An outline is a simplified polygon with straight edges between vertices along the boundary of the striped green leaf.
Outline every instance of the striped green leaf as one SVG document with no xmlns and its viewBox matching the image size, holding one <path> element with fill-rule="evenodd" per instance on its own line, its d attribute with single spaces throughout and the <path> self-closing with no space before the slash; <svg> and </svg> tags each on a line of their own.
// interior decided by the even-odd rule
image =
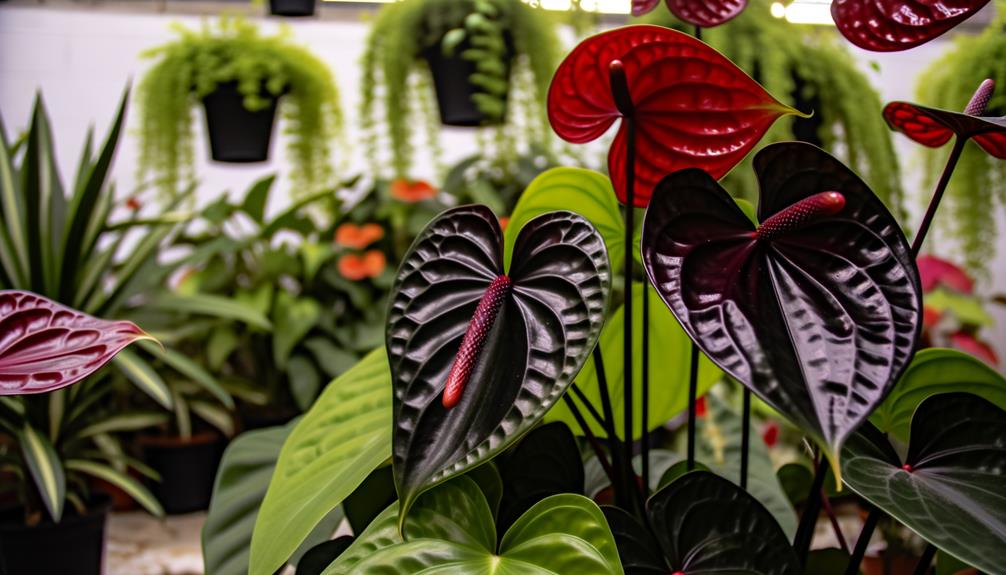
<svg viewBox="0 0 1006 575">
<path fill-rule="evenodd" d="M 162 294 L 153 299 L 149 305 L 154 308 L 166 311 L 189 313 L 239 321 L 266 330 L 272 330 L 272 324 L 264 315 L 250 306 L 231 298 L 206 294 L 181 295 L 177 294 Z"/>
<path fill-rule="evenodd" d="M 55 522 L 60 522 L 65 501 L 66 485 L 65 474 L 57 452 L 47 437 L 39 433 L 29 425 L 25 425 L 21 432 L 20 442 L 24 459 L 44 504 Z"/>
<path fill-rule="evenodd" d="M 67 460 L 66 469 L 86 474 L 106 481 L 121 489 L 149 512 L 158 517 L 164 517 L 164 510 L 153 494 L 135 479 L 108 466 L 93 461 L 83 460 Z"/>
<path fill-rule="evenodd" d="M 126 349 L 121 351 L 113 360 L 117 367 L 139 388 L 146 393 L 166 409 L 170 410 L 173 406 L 170 391 L 163 380 L 150 366 L 147 362 L 130 350 Z"/>
<path fill-rule="evenodd" d="M 234 409 L 234 403 L 231 397 L 216 380 L 215 378 L 198 364 L 179 352 L 167 348 L 163 348 L 152 341 L 144 341 L 139 344 L 143 349 L 197 384 L 212 395 L 229 409 Z"/>
</svg>

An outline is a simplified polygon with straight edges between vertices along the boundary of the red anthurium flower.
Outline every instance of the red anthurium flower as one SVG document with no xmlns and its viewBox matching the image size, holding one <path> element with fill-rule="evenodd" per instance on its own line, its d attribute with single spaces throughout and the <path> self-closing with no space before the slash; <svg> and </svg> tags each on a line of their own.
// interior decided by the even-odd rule
<svg viewBox="0 0 1006 575">
<path fill-rule="evenodd" d="M 404 202 L 413 203 L 425 200 L 433 199 L 437 194 L 437 189 L 427 182 L 420 180 L 412 182 L 405 179 L 397 179 L 391 183 L 390 189 L 390 193 L 393 198 Z"/>
<path fill-rule="evenodd" d="M 979 340 L 973 335 L 963 332 L 958 332 L 950 335 L 950 340 L 953 347 L 975 356 L 993 366 L 998 366 L 999 362 L 998 356 L 992 348 L 987 344 Z"/>
<path fill-rule="evenodd" d="M 612 94 L 609 75 L 613 60 L 621 62 L 627 79 L 636 128 L 636 180 L 634 205 L 645 208 L 657 182 L 668 174 L 689 167 L 700 168 L 719 180 L 743 159 L 775 121 L 785 115 L 800 112 L 777 101 L 756 82 L 716 50 L 689 35 L 658 26 L 640 25 L 620 28 L 588 38 L 573 50 L 560 65 L 553 79 L 548 96 L 548 113 L 552 127 L 561 138 L 573 143 L 585 143 L 600 137 L 622 116 Z M 625 203 L 625 150 L 628 134 L 623 122 L 609 151 L 609 172 L 619 199 Z"/>
<path fill-rule="evenodd" d="M 943 312 L 940 311 L 928 306 L 924 306 L 923 311 L 923 328 L 928 329 L 933 327 L 939 323 L 943 316 Z"/>
<path fill-rule="evenodd" d="M 644 15 L 654 10 L 661 0 L 632 0 L 631 14 L 636 17 Z"/>
<path fill-rule="evenodd" d="M 932 255 L 920 255 L 917 260 L 923 291 L 927 293 L 942 285 L 960 293 L 973 294 L 974 280 L 961 268 L 949 261 Z"/>
<path fill-rule="evenodd" d="M 832 16 L 839 30 L 849 41 L 863 49 L 880 52 L 902 51 L 925 43 L 945 33 L 976 13 L 987 4 L 989 0 L 834 0 L 831 6 Z"/>
<path fill-rule="evenodd" d="M 384 237 L 384 230 L 380 225 L 373 223 L 369 223 L 359 226 L 352 223 L 344 223 L 337 227 L 335 234 L 335 241 L 339 246 L 355 249 L 363 249 Z"/>
<path fill-rule="evenodd" d="M 695 26 L 707 28 L 717 26 L 731 20 L 742 12 L 747 6 L 748 0 L 666 0 L 668 7 L 677 18 Z"/>
<path fill-rule="evenodd" d="M 705 396 L 703 396 L 696 399 L 696 416 L 701 418 L 706 416 L 707 412 L 707 408 Z"/>
<path fill-rule="evenodd" d="M 108 321 L 93 317 L 30 292 L 6 290 L 0 290 L 0 395 L 13 395 L 42 393 L 66 387 L 79 381 L 98 370 L 126 346 L 138 340 L 151 338 L 133 323 L 126 321 Z"/>
<path fill-rule="evenodd" d="M 378 250 L 370 250 L 362 255 L 352 254 L 348 254 L 344 255 L 339 259 L 337 264 L 339 272 L 346 278 L 353 281 L 357 281 L 378 276 L 383 272 L 387 264 L 385 254 Z"/>
<path fill-rule="evenodd" d="M 769 421 L 764 425 L 762 432 L 762 437 L 765 444 L 770 448 L 775 446 L 778 440 L 779 433 L 780 429 L 779 424 L 773 421 Z"/>
</svg>

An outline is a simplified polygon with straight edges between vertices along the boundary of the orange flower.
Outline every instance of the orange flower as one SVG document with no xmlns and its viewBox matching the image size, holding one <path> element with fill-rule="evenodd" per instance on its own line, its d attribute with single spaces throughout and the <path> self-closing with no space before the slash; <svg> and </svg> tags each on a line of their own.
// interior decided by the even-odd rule
<svg viewBox="0 0 1006 575">
<path fill-rule="evenodd" d="M 426 181 L 418 180 L 411 182 L 405 179 L 396 179 L 391 183 L 390 190 L 391 196 L 396 199 L 404 202 L 413 203 L 434 198 L 437 194 L 437 189 Z"/>
<path fill-rule="evenodd" d="M 353 281 L 357 281 L 378 276 L 383 272 L 387 264 L 385 254 L 378 250 L 369 250 L 361 256 L 357 254 L 346 254 L 339 259 L 337 264 L 339 272 L 348 279 Z"/>
<path fill-rule="evenodd" d="M 502 216 L 498 218 L 499 220 L 500 227 L 502 231 L 506 231 L 508 225 L 510 220 L 510 216 Z"/>
<path fill-rule="evenodd" d="M 358 226 L 352 223 L 344 223 L 337 228 L 335 234 L 335 242 L 341 246 L 353 249 L 363 249 L 384 237 L 384 230 L 380 225 L 373 223 L 368 223 L 362 226 Z"/>
</svg>

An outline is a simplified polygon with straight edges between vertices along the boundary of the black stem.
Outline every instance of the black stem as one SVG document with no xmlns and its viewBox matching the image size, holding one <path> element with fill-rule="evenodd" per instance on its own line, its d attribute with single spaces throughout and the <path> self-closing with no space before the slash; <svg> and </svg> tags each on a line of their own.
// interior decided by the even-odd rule
<svg viewBox="0 0 1006 575">
<path fill-rule="evenodd" d="M 803 510 L 798 529 L 794 539 L 794 548 L 802 563 L 805 563 L 813 536 L 816 523 L 820 513 L 821 495 L 823 484 L 828 468 L 828 461 L 826 457 L 822 456 L 816 468 L 814 479 Z"/>
<path fill-rule="evenodd" d="M 649 305 L 649 281 L 644 277 L 642 288 L 643 293 L 642 310 L 642 380 L 641 401 L 642 407 L 641 450 L 643 486 L 643 496 L 648 498 L 649 492 L 650 468 L 650 446 L 648 413 L 649 409 Z"/>
<path fill-rule="evenodd" d="M 877 524 L 882 514 L 880 510 L 876 508 L 872 508 L 865 522 L 861 531 L 854 550 L 846 569 L 845 575 L 855 575 L 859 572 L 859 568 Z"/>
<path fill-rule="evenodd" d="M 617 469 L 612 482 L 617 506 L 628 510 L 630 501 L 626 489 L 627 485 L 626 480 L 632 477 L 626 469 L 631 469 L 623 460 L 621 451 L 615 431 L 613 410 L 609 394 L 602 354 L 598 344 L 593 350 L 594 366 L 598 381 L 604 420 L 605 431 L 613 464 Z"/>
<path fill-rule="evenodd" d="M 584 406 L 592 417 L 603 429 L 607 429 L 607 425 L 604 419 L 577 384 L 572 382 L 570 389 L 576 397 Z"/>
<path fill-rule="evenodd" d="M 614 485 L 615 481 L 615 475 L 600 443 L 590 428 L 575 402 L 568 394 L 564 394 L 563 398 L 570 411 L 573 415 L 592 448 L 597 458 L 610 482 Z"/>
<path fill-rule="evenodd" d="M 695 26 L 694 33 L 694 37 L 699 40 L 701 41 L 702 39 L 702 28 L 699 26 Z"/>
<path fill-rule="evenodd" d="M 695 457 L 697 418 L 697 393 L 698 365 L 699 361 L 698 348 L 693 341 L 691 345 L 689 383 L 687 437 L 687 458 L 686 469 L 691 472 L 695 467 Z"/>
<path fill-rule="evenodd" d="M 914 572 L 914 575 L 926 575 L 928 572 L 937 551 L 937 549 L 931 542 L 925 549 L 918 563 Z"/>
<path fill-rule="evenodd" d="M 957 137 L 940 179 L 935 190 L 923 219 L 913 241 L 912 248 L 913 258 L 918 256 L 928 233 L 937 210 L 951 178 L 952 174 L 965 147 L 967 139 Z"/>
<path fill-rule="evenodd" d="M 742 425 L 741 450 L 740 475 L 740 486 L 743 490 L 747 490 L 749 462 L 750 436 L 751 395 L 751 391 L 747 387 L 743 387 Z"/>
<path fill-rule="evenodd" d="M 838 522 L 837 517 L 831 504 L 830 499 L 822 487 L 821 498 L 823 509 L 828 517 L 837 540 L 838 540 L 840 547 L 845 553 L 850 553 L 849 547 L 844 535 Z"/>
</svg>

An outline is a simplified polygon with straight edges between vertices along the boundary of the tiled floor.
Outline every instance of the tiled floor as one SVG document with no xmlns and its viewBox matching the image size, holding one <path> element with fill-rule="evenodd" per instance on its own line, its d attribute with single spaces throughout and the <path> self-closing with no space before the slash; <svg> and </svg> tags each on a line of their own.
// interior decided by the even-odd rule
<svg viewBox="0 0 1006 575">
<path fill-rule="evenodd" d="M 121 513 L 114 513 L 109 518 L 106 530 L 105 575 L 201 575 L 203 571 L 200 538 L 201 529 L 206 516 L 205 512 L 169 517 L 161 521 L 140 511 Z"/>
</svg>

